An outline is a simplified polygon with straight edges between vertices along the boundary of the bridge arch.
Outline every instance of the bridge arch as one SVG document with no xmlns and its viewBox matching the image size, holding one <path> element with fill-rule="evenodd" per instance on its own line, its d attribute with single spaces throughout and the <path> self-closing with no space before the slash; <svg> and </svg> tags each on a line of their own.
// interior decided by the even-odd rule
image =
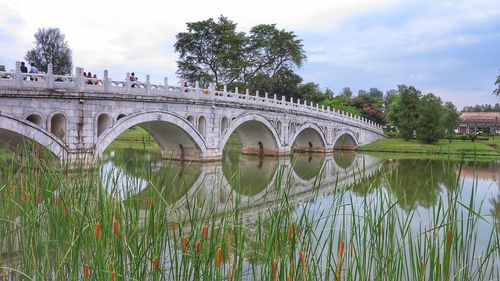
<svg viewBox="0 0 500 281">
<path fill-rule="evenodd" d="M 345 150 L 352 150 L 358 146 L 358 142 L 356 134 L 353 131 L 345 129 L 337 132 L 336 136 L 333 141 L 334 146 L 333 147 L 334 149 Z"/>
<path fill-rule="evenodd" d="M 207 153 L 207 148 L 204 139 L 191 123 L 184 118 L 173 113 L 161 111 L 152 111 L 149 112 L 133 114 L 120 119 L 111 129 L 104 132 L 97 140 L 95 146 L 95 156 L 100 157 L 107 147 L 121 134 L 131 127 L 138 125 L 147 130 L 158 143 L 162 151 L 162 156 L 165 158 L 181 160 L 201 160 Z"/>
<path fill-rule="evenodd" d="M 30 114 L 26 117 L 26 120 L 31 122 L 43 128 L 44 126 L 44 122 L 42 116 L 42 115 L 37 112 L 34 112 Z"/>
<path fill-rule="evenodd" d="M 326 144 L 326 139 L 320 127 L 315 124 L 307 123 L 297 128 L 292 138 L 292 148 L 297 152 L 325 152 Z"/>
<path fill-rule="evenodd" d="M 220 148 L 223 150 L 230 136 L 233 132 L 237 132 L 243 147 L 243 153 L 263 156 L 266 155 L 277 155 L 281 148 L 280 139 L 272 123 L 260 114 L 252 113 L 247 113 L 233 120 L 223 136 Z"/>
<path fill-rule="evenodd" d="M 47 123 L 47 130 L 49 131 L 58 138 L 64 142 L 66 142 L 68 130 L 67 129 L 67 119 L 65 114 L 61 111 L 57 111 L 50 113 L 46 121 Z"/>
<path fill-rule="evenodd" d="M 99 112 L 101 113 L 96 114 L 95 122 L 95 126 L 96 130 L 95 132 L 97 137 L 99 137 L 105 131 L 113 126 L 113 120 L 109 114 L 103 112 Z"/>
<path fill-rule="evenodd" d="M 25 139 L 31 140 L 41 145 L 61 160 L 66 159 L 67 151 L 65 144 L 54 135 L 45 130 L 42 129 L 29 121 L 9 116 L 0 115 L 0 143 L 5 143 L 14 150 L 22 148 Z"/>
</svg>

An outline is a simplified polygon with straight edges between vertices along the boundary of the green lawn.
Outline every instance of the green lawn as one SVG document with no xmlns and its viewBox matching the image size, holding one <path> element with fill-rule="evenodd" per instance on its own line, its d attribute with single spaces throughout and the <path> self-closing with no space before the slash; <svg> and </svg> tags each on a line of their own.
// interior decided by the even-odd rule
<svg viewBox="0 0 500 281">
<path fill-rule="evenodd" d="M 476 142 L 457 140 L 453 140 L 451 143 L 447 140 L 441 140 L 435 144 L 423 144 L 415 140 L 406 141 L 401 139 L 383 139 L 367 145 L 359 147 L 357 151 L 366 152 L 405 153 L 416 153 L 433 155 L 442 154 L 457 156 L 465 155 L 469 157 L 476 156 L 494 158 L 500 158 L 500 137 L 490 141 L 476 141 Z"/>
<path fill-rule="evenodd" d="M 157 143 L 146 130 L 138 126 L 134 126 L 127 130 L 114 140 L 108 149 L 109 150 L 114 150 L 118 149 L 131 148 L 144 150 L 150 152 L 156 152 L 161 151 Z"/>
</svg>

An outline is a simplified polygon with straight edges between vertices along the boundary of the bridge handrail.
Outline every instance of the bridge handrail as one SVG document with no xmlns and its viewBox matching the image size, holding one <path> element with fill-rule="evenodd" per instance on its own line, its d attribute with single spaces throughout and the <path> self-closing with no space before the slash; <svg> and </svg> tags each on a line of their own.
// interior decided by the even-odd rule
<svg viewBox="0 0 500 281">
<path fill-rule="evenodd" d="M 163 84 L 151 84 L 149 75 L 146 76 L 146 81 L 130 81 L 130 74 L 126 73 L 126 81 L 121 81 L 113 80 L 108 77 L 108 70 L 104 71 L 102 78 L 88 78 L 83 75 L 83 68 L 77 67 L 75 76 L 67 75 L 54 75 L 50 63 L 47 73 L 41 73 L 37 74 L 29 73 L 21 73 L 20 68 L 20 62 L 16 62 L 16 70 L 8 72 L 4 71 L 0 72 L 0 87 L 4 87 L 20 89 L 27 88 L 57 90 L 57 89 L 68 90 L 74 90 L 77 92 L 89 92 L 104 93 L 145 95 L 149 94 L 163 96 L 184 97 L 187 95 L 194 95 L 196 99 L 200 99 L 226 101 L 233 101 L 255 105 L 267 104 L 286 110 L 291 110 L 307 114 L 313 114 L 320 115 L 327 118 L 336 118 L 348 123 L 366 127 L 379 133 L 383 134 L 382 126 L 364 118 L 353 114 L 328 107 L 326 109 L 322 106 L 298 99 L 294 101 L 292 97 L 288 102 L 284 96 L 279 100 L 275 94 L 271 98 L 267 92 L 262 96 L 257 92 L 252 96 L 247 89 L 244 94 L 239 93 L 238 88 L 235 88 L 234 92 L 228 92 L 225 84 L 222 90 L 217 90 L 212 83 L 205 89 L 199 87 L 197 82 L 194 87 L 175 86 L 169 85 L 166 77 Z"/>
</svg>

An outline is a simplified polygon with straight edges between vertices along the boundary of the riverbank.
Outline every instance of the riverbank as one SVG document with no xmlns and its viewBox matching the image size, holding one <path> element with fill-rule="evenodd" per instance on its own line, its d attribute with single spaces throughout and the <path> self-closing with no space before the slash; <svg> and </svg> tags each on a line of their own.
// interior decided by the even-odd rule
<svg viewBox="0 0 500 281">
<path fill-rule="evenodd" d="M 495 141 L 491 140 L 485 141 L 476 141 L 476 142 L 457 140 L 452 140 L 451 143 L 447 140 L 441 140 L 435 144 L 423 144 L 415 140 L 406 141 L 402 139 L 382 139 L 370 144 L 358 147 L 356 151 L 360 152 L 374 154 L 378 156 L 382 155 L 407 154 L 410 158 L 416 156 L 427 156 L 424 158 L 435 158 L 452 157 L 460 160 L 463 157 L 469 159 L 500 159 L 500 138 L 496 138 Z"/>
</svg>

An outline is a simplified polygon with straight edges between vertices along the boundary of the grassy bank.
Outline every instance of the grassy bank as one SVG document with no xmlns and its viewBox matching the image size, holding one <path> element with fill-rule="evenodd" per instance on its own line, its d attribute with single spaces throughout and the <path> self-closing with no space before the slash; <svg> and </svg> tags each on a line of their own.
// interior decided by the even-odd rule
<svg viewBox="0 0 500 281">
<path fill-rule="evenodd" d="M 138 149 L 143 150 L 147 152 L 159 152 L 160 149 L 158 144 L 146 130 L 138 126 L 135 126 L 128 129 L 112 142 L 108 149 L 109 150 L 121 150 L 127 148 Z"/>
<path fill-rule="evenodd" d="M 493 140 L 472 142 L 470 141 L 454 140 L 450 142 L 447 140 L 441 140 L 435 144 L 423 144 L 415 140 L 406 141 L 401 139 L 382 139 L 370 144 L 358 147 L 357 151 L 364 152 L 371 152 L 383 154 L 391 153 L 395 153 L 399 154 L 403 153 L 418 154 L 425 154 L 431 157 L 450 157 L 460 159 L 463 155 L 467 158 L 473 158 L 496 159 L 500 158 L 500 138 L 496 138 L 494 142 Z"/>
</svg>

